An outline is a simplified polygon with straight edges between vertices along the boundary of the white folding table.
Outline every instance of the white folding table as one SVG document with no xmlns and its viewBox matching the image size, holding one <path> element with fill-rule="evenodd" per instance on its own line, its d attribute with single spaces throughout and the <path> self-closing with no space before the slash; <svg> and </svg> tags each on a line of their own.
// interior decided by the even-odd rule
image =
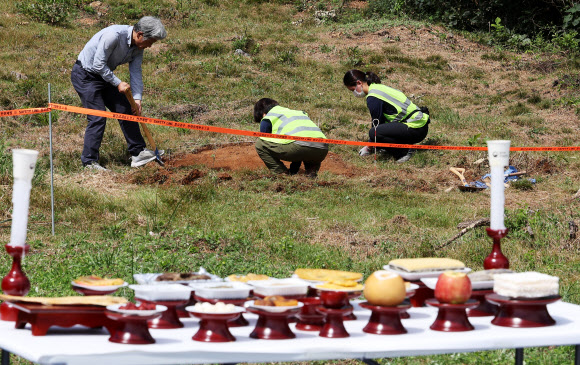
<svg viewBox="0 0 580 365">
<path fill-rule="evenodd" d="M 14 322 L 0 322 L 0 347 L 3 351 L 2 364 L 9 363 L 9 352 L 36 363 L 81 365 L 96 364 L 189 364 L 299 361 L 341 359 L 359 359 L 369 364 L 378 358 L 426 355 L 514 348 L 516 352 L 516 363 L 523 361 L 523 348 L 528 347 L 575 345 L 575 364 L 579 365 L 580 331 L 580 306 L 568 303 L 559 302 L 548 305 L 548 310 L 557 323 L 553 326 L 534 328 L 512 328 L 495 326 L 490 323 L 492 317 L 471 317 L 470 322 L 476 327 L 473 331 L 449 333 L 429 329 L 437 314 L 437 309 L 428 307 L 409 309 L 410 318 L 401 321 L 409 333 L 400 335 L 372 335 L 362 331 L 370 316 L 370 311 L 361 308 L 354 302 L 357 321 L 346 321 L 345 326 L 351 337 L 336 339 L 319 337 L 317 332 L 298 331 L 291 327 L 297 338 L 289 340 L 258 340 L 248 337 L 258 318 L 252 314 L 244 314 L 251 324 L 247 327 L 230 328 L 237 341 L 226 343 L 207 343 L 192 341 L 192 337 L 199 327 L 197 318 L 183 319 L 185 328 L 167 330 L 155 329 L 149 330 L 157 343 L 148 345 L 127 345 L 108 342 L 107 330 L 89 329 L 78 326 L 70 328 L 51 328 L 46 336 L 32 336 L 29 325 L 24 329 L 14 329 Z"/>
</svg>

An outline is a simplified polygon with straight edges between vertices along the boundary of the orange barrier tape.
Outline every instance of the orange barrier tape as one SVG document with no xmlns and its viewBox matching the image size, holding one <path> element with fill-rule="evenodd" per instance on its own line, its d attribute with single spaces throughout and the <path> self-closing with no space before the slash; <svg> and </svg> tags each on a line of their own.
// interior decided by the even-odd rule
<svg viewBox="0 0 580 365">
<path fill-rule="evenodd" d="M 50 112 L 52 108 L 30 108 L 28 109 L 6 110 L 4 110 L 0 111 L 0 117 L 12 116 L 16 116 L 32 114 L 36 114 Z"/>
<path fill-rule="evenodd" d="M 344 145 L 370 146 L 377 147 L 404 148 L 441 150 L 461 150 L 486 151 L 487 147 L 440 146 L 428 145 L 394 144 L 351 141 L 303 137 L 281 135 L 210 126 L 172 121 L 131 115 L 110 112 L 71 106 L 53 103 L 49 103 L 49 108 L 40 108 L 5 111 L 0 111 L 0 116 L 29 114 L 47 112 L 53 109 L 71 112 L 81 114 L 85 114 L 144 123 L 202 131 L 220 133 L 249 136 L 254 137 L 265 137 L 281 139 L 286 139 Z M 571 147 L 511 147 L 509 151 L 580 151 L 580 146 L 573 146 Z M 13 114 L 2 114 L 4 113 L 15 113 Z"/>
</svg>

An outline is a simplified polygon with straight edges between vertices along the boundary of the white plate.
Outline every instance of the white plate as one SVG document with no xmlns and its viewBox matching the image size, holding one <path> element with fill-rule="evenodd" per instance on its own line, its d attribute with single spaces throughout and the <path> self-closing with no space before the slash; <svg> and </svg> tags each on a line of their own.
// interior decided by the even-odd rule
<svg viewBox="0 0 580 365">
<path fill-rule="evenodd" d="M 300 308 L 304 305 L 302 302 L 298 302 L 298 305 L 294 306 L 266 306 L 256 305 L 255 306 L 254 301 L 247 301 L 244 305 L 245 307 L 249 307 L 264 311 L 275 313 L 279 313 L 294 309 Z"/>
<path fill-rule="evenodd" d="M 471 282 L 473 291 L 474 290 L 489 289 L 493 288 L 493 280 L 489 281 L 481 281 Z M 429 288 L 434 290 L 437 282 L 438 281 L 438 277 L 434 278 L 422 278 L 421 281 Z"/>
<path fill-rule="evenodd" d="M 115 290 L 121 287 L 124 287 L 128 285 L 127 281 L 122 283 L 124 284 L 119 285 L 99 286 L 95 285 L 95 286 L 88 285 L 76 283 L 72 280 L 71 284 L 76 287 L 88 289 L 96 291 L 106 291 Z"/>
<path fill-rule="evenodd" d="M 190 283 L 189 286 L 194 290 L 197 296 L 208 299 L 236 299 L 247 298 L 252 290 L 252 286 L 241 282 L 217 282 L 215 283 Z M 229 286 L 221 288 L 218 286 Z"/>
<path fill-rule="evenodd" d="M 128 286 L 135 291 L 135 297 L 140 299 L 153 301 L 158 300 L 165 300 L 169 301 L 174 300 L 185 300 L 190 298 L 192 289 L 190 287 L 179 284 L 155 285 L 149 285 L 146 284 L 142 285 L 132 285 Z"/>
<path fill-rule="evenodd" d="M 113 304 L 115 305 L 110 305 L 106 307 L 107 310 L 118 313 L 131 315 L 144 316 L 152 315 L 158 313 L 160 313 L 167 310 L 167 307 L 162 305 L 156 305 L 156 309 L 154 310 L 137 310 L 119 309 L 119 307 L 126 305 L 124 304 Z"/>
<path fill-rule="evenodd" d="M 311 286 L 315 289 L 323 291 L 328 291 L 347 292 L 362 292 L 364 289 L 364 287 L 359 289 L 339 289 L 321 288 L 317 287 L 317 285 L 316 285 Z"/>
<path fill-rule="evenodd" d="M 441 274 L 446 271 L 454 271 L 467 273 L 471 271 L 471 269 L 467 268 L 452 270 L 429 271 L 425 272 L 415 272 L 411 273 L 399 270 L 392 268 L 388 265 L 383 265 L 383 269 L 388 271 L 393 272 L 399 275 L 406 280 L 414 280 L 412 281 L 420 280 L 423 278 L 437 278 Z"/>
<path fill-rule="evenodd" d="M 252 281 L 249 281 L 248 284 L 254 286 L 254 294 L 265 296 L 280 295 L 284 296 L 301 295 L 305 295 L 307 292 L 309 283 L 301 279 L 293 278 L 288 278 L 284 279 L 276 279 Z"/>
<path fill-rule="evenodd" d="M 163 274 L 159 273 L 145 273 L 143 274 L 134 274 L 133 276 L 136 282 L 139 284 L 163 285 L 170 284 L 186 284 L 193 283 L 216 282 L 221 282 L 222 280 L 221 278 L 215 275 L 207 273 L 202 273 L 211 277 L 210 279 L 204 280 L 190 280 L 168 281 L 156 281 L 156 278 Z M 195 274 L 203 274 L 198 272 Z"/>
<path fill-rule="evenodd" d="M 224 314 L 241 313 L 245 312 L 245 308 L 240 307 L 236 305 L 234 310 L 229 312 L 211 312 L 199 311 L 195 310 L 195 306 L 187 306 L 189 307 L 185 307 L 185 310 L 192 313 L 205 314 Z"/>
</svg>

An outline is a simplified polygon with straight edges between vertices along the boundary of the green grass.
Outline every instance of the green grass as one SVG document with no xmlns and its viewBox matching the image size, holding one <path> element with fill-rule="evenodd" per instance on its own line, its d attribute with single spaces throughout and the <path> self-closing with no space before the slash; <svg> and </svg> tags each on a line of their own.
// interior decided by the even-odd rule
<svg viewBox="0 0 580 365">
<path fill-rule="evenodd" d="M 144 53 L 144 116 L 256 131 L 251 112 L 255 100 L 271 96 L 285 106 L 305 110 L 330 138 L 364 141 L 370 124 L 365 101 L 353 97 L 342 85 L 343 73 L 353 66 L 378 73 L 385 84 L 398 88 L 419 105 L 429 106 L 433 118 L 426 145 L 484 146 L 487 139 L 510 138 L 513 146 L 578 145 L 573 117 L 580 114 L 577 85 L 568 81 L 564 87 L 550 88 L 554 79 L 573 80 L 579 69 L 578 62 L 555 55 L 522 55 L 470 43 L 454 43 L 451 30 L 402 18 L 368 19 L 363 10 L 345 8 L 338 20 L 318 25 L 312 20 L 313 8 L 300 13 L 296 3 L 255 1 L 113 1 L 104 1 L 112 10 L 100 17 L 79 7 L 67 26 L 52 26 L 26 18 L 9 2 L 0 3 L 1 40 L 0 109 L 46 106 L 48 82 L 52 84 L 52 102 L 78 106 L 80 102 L 70 83 L 70 68 L 87 40 L 108 23 L 132 24 L 144 11 L 160 15 L 167 24 L 168 38 Z M 318 180 L 271 176 L 256 170 L 228 171 L 233 180 L 221 181 L 217 171 L 198 165 L 206 174 L 191 185 L 158 185 L 145 182 L 158 171 L 156 167 L 130 171 L 125 143 L 116 121 L 109 121 L 101 150 L 101 161 L 115 172 L 104 177 L 83 171 L 79 163 L 86 116 L 53 111 L 55 172 L 56 236 L 51 236 L 47 115 L 0 118 L 0 212 L 0 221 L 8 219 L 11 208 L 11 148 L 32 148 L 42 151 L 33 184 L 28 239 L 32 251 L 23 264 L 33 285 L 29 295 L 73 295 L 69 282 L 77 276 L 90 274 L 120 277 L 131 282 L 133 273 L 194 270 L 202 266 L 218 275 L 253 272 L 285 277 L 298 267 L 317 267 L 359 271 L 367 275 L 394 258 L 430 256 L 459 258 L 478 271 L 492 244 L 482 228 L 473 230 L 443 249 L 437 248 L 457 233 L 457 223 L 490 215 L 488 193 L 444 192 L 459 181 L 447 170 L 451 166 L 465 167 L 472 181 L 488 172 L 488 167 L 474 162 L 487 156 L 485 152 L 421 150 L 405 165 L 359 158 L 354 147 L 333 145 L 330 149 L 352 168 L 364 171 L 351 179 L 322 170 Z M 506 190 L 508 234 L 502 248 L 516 271 L 535 270 L 560 276 L 563 300 L 580 304 L 578 243 L 569 239 L 566 222 L 579 219 L 579 201 L 570 197 L 579 189 L 580 163 L 577 153 L 512 152 L 511 163 L 537 180 L 536 184 L 520 183 Z M 179 153 L 210 144 L 253 140 L 236 136 L 150 126 L 160 148 Z M 443 364 L 512 363 L 513 350 L 381 360 L 382 364 Z M 571 363 L 571 347 L 526 349 L 526 363 Z M 543 72 L 528 72 L 549 61 L 554 67 Z M 114 71 L 122 80 L 129 78 L 126 65 Z M 0 227 L 0 236 L 8 243 L 10 228 Z M 0 273 L 8 271 L 10 261 L 0 259 Z M 251 57 L 233 55 L 236 48 L 244 49 Z M 124 288 L 119 294 L 132 299 L 132 291 Z M 172 171 L 186 175 L 193 166 Z M 535 233 L 533 238 L 525 231 L 528 224 Z M 18 79 L 15 73 L 25 74 L 28 79 Z M 373 34 L 382 30 L 390 32 L 384 36 Z M 319 5 L 337 6 L 335 1 Z"/>
</svg>

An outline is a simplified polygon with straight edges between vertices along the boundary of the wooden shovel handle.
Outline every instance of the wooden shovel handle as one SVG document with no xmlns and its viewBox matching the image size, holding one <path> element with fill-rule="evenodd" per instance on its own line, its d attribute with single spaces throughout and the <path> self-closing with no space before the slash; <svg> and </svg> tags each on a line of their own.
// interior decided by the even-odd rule
<svg viewBox="0 0 580 365">
<path fill-rule="evenodd" d="M 463 168 L 457 168 L 451 167 L 448 169 L 459 177 L 464 186 L 469 186 L 463 174 L 465 171 L 465 169 Z"/>
<path fill-rule="evenodd" d="M 138 123 L 140 124 L 147 139 L 150 145 L 153 151 L 157 150 L 156 145 L 148 128 L 146 124 L 142 123 Z M 124 91 L 127 98 L 130 103 L 132 108 L 135 115 L 140 116 L 138 112 L 139 109 L 132 95 L 131 89 L 129 88 Z"/>
</svg>

